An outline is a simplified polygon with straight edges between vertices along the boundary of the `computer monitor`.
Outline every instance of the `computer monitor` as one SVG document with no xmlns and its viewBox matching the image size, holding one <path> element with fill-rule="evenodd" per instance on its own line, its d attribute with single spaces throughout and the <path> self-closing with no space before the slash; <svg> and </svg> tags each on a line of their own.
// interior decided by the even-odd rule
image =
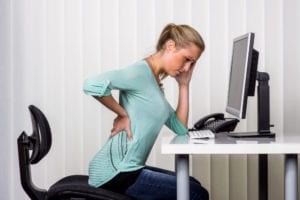
<svg viewBox="0 0 300 200">
<path fill-rule="evenodd" d="M 258 59 L 258 51 L 253 49 L 254 39 L 254 33 L 248 33 L 234 39 L 233 43 L 232 52 L 231 65 L 229 81 L 228 93 L 227 100 L 226 111 L 236 117 L 242 119 L 244 119 L 246 115 L 247 103 L 248 96 L 254 96 L 257 69 Z"/>
<path fill-rule="evenodd" d="M 245 119 L 246 117 L 247 104 L 248 96 L 254 96 L 255 94 L 256 81 L 258 81 L 257 102 L 257 131 L 251 132 L 237 133 L 233 132 L 228 135 L 238 137 L 273 137 L 276 135 L 270 132 L 270 112 L 269 108 L 270 106 L 269 89 L 268 80 L 269 82 L 269 77 L 268 73 L 264 72 L 258 72 L 257 69 L 259 53 L 253 48 L 254 42 L 254 33 L 248 33 L 234 39 L 233 43 L 231 64 L 230 71 L 226 112 L 240 119 Z"/>
</svg>

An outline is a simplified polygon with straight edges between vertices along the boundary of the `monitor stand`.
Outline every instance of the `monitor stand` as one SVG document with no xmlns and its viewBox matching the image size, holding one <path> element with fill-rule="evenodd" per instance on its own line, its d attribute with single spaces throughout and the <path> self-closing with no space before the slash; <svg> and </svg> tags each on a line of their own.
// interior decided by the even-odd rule
<svg viewBox="0 0 300 200">
<path fill-rule="evenodd" d="M 268 80 L 269 82 L 269 77 L 268 73 L 264 72 L 257 72 L 256 80 L 258 81 L 257 92 L 257 132 L 233 132 L 227 133 L 228 136 L 241 138 L 244 137 L 275 137 L 275 133 L 272 133 L 269 128 L 274 126 L 270 124 L 270 104 L 269 87 Z"/>
</svg>

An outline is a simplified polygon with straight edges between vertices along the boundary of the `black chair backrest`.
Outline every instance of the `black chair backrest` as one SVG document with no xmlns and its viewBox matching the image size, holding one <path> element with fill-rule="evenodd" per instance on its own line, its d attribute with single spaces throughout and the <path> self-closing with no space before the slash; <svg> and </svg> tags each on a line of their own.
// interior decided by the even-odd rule
<svg viewBox="0 0 300 200">
<path fill-rule="evenodd" d="M 48 121 L 45 116 L 40 109 L 33 105 L 30 105 L 29 108 L 31 116 L 33 133 L 30 137 L 32 140 L 33 144 L 32 148 L 32 153 L 30 159 L 30 163 L 33 164 L 38 163 L 49 151 L 51 147 L 52 142 L 51 131 Z"/>
<path fill-rule="evenodd" d="M 31 116 L 32 121 L 32 125 L 33 133 L 29 136 L 23 131 L 19 137 L 17 141 L 18 145 L 19 165 L 20 173 L 20 177 L 22 186 L 25 191 L 32 200 L 42 200 L 46 199 L 47 194 L 47 190 L 38 188 L 34 184 L 32 180 L 31 171 L 31 164 L 35 164 L 39 162 L 49 151 L 52 143 L 51 132 L 49 124 L 45 116 L 38 108 L 33 105 L 29 105 L 29 109 Z"/>
</svg>

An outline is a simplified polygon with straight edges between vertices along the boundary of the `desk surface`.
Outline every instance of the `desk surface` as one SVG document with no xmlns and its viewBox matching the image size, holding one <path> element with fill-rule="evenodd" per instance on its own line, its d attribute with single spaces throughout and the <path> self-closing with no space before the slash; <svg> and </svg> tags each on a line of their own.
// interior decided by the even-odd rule
<svg viewBox="0 0 300 200">
<path fill-rule="evenodd" d="M 277 136 L 274 138 L 235 138 L 229 137 L 225 134 L 220 133 L 216 135 L 216 139 L 200 140 L 195 143 L 189 140 L 189 136 L 176 136 L 166 137 L 162 138 L 162 144 L 161 148 L 162 154 L 296 154 L 300 153 L 300 134 L 297 136 Z"/>
</svg>

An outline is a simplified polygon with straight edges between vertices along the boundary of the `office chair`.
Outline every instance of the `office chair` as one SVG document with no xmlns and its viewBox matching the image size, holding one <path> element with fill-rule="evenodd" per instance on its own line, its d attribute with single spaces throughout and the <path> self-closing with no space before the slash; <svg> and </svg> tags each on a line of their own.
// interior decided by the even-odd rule
<svg viewBox="0 0 300 200">
<path fill-rule="evenodd" d="M 30 104 L 29 109 L 31 116 L 33 133 L 29 136 L 23 131 L 18 138 L 17 142 L 18 144 L 19 164 L 21 183 L 23 188 L 29 197 L 33 200 L 88 200 L 133 200 L 133 198 L 101 188 L 95 188 L 88 185 L 88 176 L 84 175 L 73 175 L 65 177 L 58 181 L 47 190 L 36 187 L 32 181 L 31 172 L 31 165 L 37 163 L 46 156 L 50 149 L 52 142 L 51 130 L 48 122 L 45 116 L 38 108 Z"/>
</svg>

